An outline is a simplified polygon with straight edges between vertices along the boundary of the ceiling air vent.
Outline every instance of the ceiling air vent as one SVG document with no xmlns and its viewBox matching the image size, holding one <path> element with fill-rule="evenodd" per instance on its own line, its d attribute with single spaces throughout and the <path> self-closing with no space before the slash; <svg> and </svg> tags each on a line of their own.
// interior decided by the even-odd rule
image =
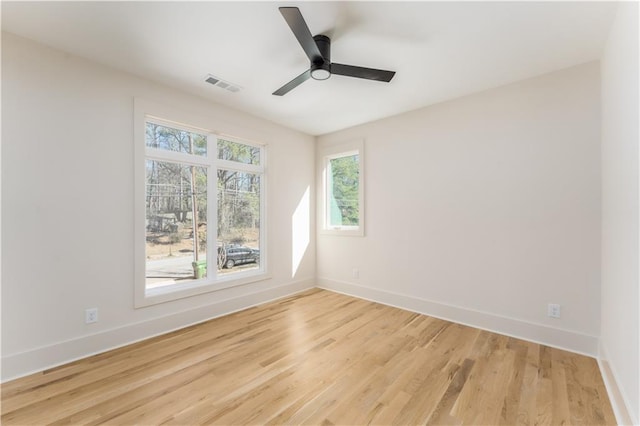
<svg viewBox="0 0 640 426">
<path fill-rule="evenodd" d="M 212 75 L 208 75 L 205 80 L 206 82 L 223 89 L 233 92 L 239 92 L 241 88 L 240 86 L 221 79 Z"/>
</svg>

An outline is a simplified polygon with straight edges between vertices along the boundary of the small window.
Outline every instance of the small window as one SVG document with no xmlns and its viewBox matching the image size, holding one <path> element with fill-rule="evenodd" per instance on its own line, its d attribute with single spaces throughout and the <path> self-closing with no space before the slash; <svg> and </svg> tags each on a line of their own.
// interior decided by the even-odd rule
<svg viewBox="0 0 640 426">
<path fill-rule="evenodd" d="M 352 154 L 342 154 L 334 158 L 328 158 L 327 165 L 327 189 L 326 194 L 327 198 L 326 202 L 328 207 L 327 212 L 327 221 L 328 227 L 359 227 L 359 156 L 357 152 Z"/>
<path fill-rule="evenodd" d="M 348 235 L 363 235 L 363 200 L 362 173 L 363 169 L 362 158 L 362 142 L 326 148 L 323 159 L 323 206 L 324 212 L 323 229 L 324 233 Z"/>
</svg>

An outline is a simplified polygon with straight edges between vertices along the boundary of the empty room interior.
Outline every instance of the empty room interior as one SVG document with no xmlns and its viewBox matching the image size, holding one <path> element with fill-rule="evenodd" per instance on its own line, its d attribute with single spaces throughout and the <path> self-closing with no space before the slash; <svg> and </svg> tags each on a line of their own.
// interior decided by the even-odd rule
<svg viewBox="0 0 640 426">
<path fill-rule="evenodd" d="M 568 2 L 271 2 L 2 2 L 1 123 L 1 411 L 3 424 L 352 424 L 582 424 L 640 424 L 639 2 Z"/>
</svg>

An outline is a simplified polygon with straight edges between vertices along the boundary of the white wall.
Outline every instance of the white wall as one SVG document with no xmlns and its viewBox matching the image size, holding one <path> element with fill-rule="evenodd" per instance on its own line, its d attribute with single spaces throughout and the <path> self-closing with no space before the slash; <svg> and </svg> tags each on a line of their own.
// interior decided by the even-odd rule
<svg viewBox="0 0 640 426">
<path fill-rule="evenodd" d="M 2 256 L 2 377 L 6 379 L 189 324 L 314 286 L 315 271 L 314 176 L 309 166 L 314 160 L 314 138 L 139 78 L 31 42 L 6 33 L 2 37 Z M 133 175 L 133 97 L 138 97 L 209 117 L 219 131 L 268 143 L 268 240 L 270 280 L 140 309 L 133 309 L 134 274 L 133 233 L 134 214 Z M 98 306 L 100 322 L 84 325 L 84 309 Z"/>
<path fill-rule="evenodd" d="M 364 137 L 366 229 L 364 237 L 318 236 L 317 274 L 321 286 L 472 325 L 592 355 L 596 355 L 600 304 L 600 79 L 598 63 L 593 62 L 320 137 L 318 148 Z M 548 302 L 562 304 L 562 318 L 553 320 L 546 315 Z M 359 268 L 359 279 L 352 278 L 352 268 Z"/>
<path fill-rule="evenodd" d="M 600 355 L 614 405 L 625 418 L 622 408 L 626 405 L 631 423 L 640 424 L 640 365 L 639 346 L 640 342 L 639 269 L 639 196 L 638 173 L 639 107 L 638 103 L 640 70 L 638 64 L 638 3 L 620 3 L 602 59 L 602 237 L 601 344 Z"/>
</svg>

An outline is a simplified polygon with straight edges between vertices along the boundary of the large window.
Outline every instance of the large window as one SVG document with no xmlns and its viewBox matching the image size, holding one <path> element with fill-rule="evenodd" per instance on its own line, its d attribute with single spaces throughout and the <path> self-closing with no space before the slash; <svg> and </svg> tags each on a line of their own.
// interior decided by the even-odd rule
<svg viewBox="0 0 640 426">
<path fill-rule="evenodd" d="M 265 179 L 264 173 L 265 147 L 261 145 L 144 115 L 144 183 L 144 195 L 138 190 L 138 215 L 144 214 L 144 236 L 138 232 L 136 248 L 145 265 L 137 265 L 136 307 L 188 296 L 260 279 L 266 272 L 264 227 Z"/>
<path fill-rule="evenodd" d="M 362 174 L 363 170 L 362 157 L 362 142 L 353 142 L 352 143 L 333 147 L 325 148 L 323 158 L 323 232 L 331 234 L 354 235 L 363 235 L 364 224 Z"/>
</svg>

